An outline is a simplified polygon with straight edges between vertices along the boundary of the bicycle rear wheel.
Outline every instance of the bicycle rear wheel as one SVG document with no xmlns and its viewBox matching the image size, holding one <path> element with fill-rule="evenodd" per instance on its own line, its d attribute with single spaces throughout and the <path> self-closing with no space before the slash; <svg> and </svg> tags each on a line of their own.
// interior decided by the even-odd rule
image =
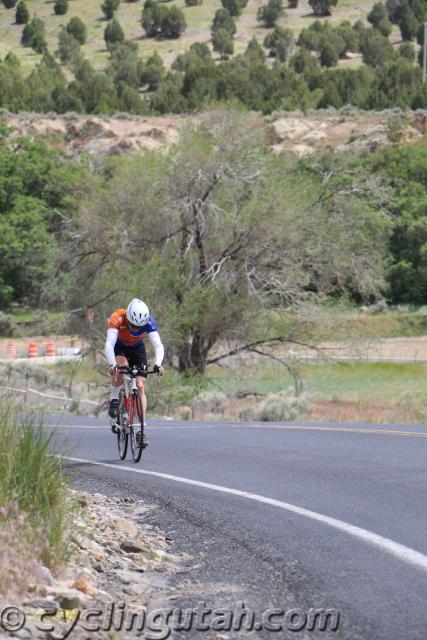
<svg viewBox="0 0 427 640">
<path fill-rule="evenodd" d="M 141 400 L 139 392 L 135 390 L 130 400 L 132 406 L 131 410 L 130 429 L 130 442 L 133 459 L 135 463 L 139 462 L 141 458 L 143 446 L 144 426 L 144 419 Z"/>
<path fill-rule="evenodd" d="M 122 388 L 119 395 L 118 417 L 117 422 L 120 427 L 119 433 L 117 435 L 117 441 L 120 460 L 124 460 L 126 457 L 128 445 L 129 435 L 127 431 L 128 421 L 128 415 L 126 410 L 126 406 L 124 390 Z"/>
</svg>

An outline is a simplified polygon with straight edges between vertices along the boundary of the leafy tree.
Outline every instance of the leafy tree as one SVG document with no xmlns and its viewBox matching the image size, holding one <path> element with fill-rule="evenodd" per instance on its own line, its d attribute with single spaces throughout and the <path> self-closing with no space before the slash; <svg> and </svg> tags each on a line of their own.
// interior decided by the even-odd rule
<svg viewBox="0 0 427 640">
<path fill-rule="evenodd" d="M 371 11 L 367 14 L 367 19 L 372 25 L 376 27 L 383 19 L 388 17 L 386 9 L 382 2 L 378 2 L 373 5 Z"/>
<path fill-rule="evenodd" d="M 412 63 L 415 61 L 415 50 L 414 46 L 411 42 L 405 41 L 399 47 L 399 52 L 400 56 Z"/>
<path fill-rule="evenodd" d="M 358 51 L 360 42 L 358 33 L 352 26 L 350 22 L 346 21 L 342 21 L 336 28 L 335 31 L 336 35 L 342 40 L 344 44 L 343 48 L 340 52 L 340 56 L 341 56 L 348 51 L 354 52 Z"/>
<path fill-rule="evenodd" d="M 103 0 L 105 1 L 101 4 L 101 8 L 104 15 L 105 19 L 110 20 L 114 17 L 114 14 L 118 9 L 120 5 L 120 0 Z"/>
<path fill-rule="evenodd" d="M 109 22 L 105 28 L 104 33 L 104 38 L 107 48 L 109 48 L 119 43 L 123 43 L 125 38 L 123 30 L 119 22 L 115 18 Z"/>
<path fill-rule="evenodd" d="M 77 16 L 70 19 L 66 27 L 67 32 L 75 38 L 81 45 L 85 44 L 87 36 L 87 30 L 85 25 L 81 19 Z"/>
<path fill-rule="evenodd" d="M 318 16 L 327 16 L 331 15 L 331 8 L 336 6 L 338 0 L 309 0 L 309 3 L 312 8 L 314 14 Z"/>
<path fill-rule="evenodd" d="M 233 38 L 231 34 L 225 29 L 218 29 L 213 32 L 212 36 L 212 40 L 213 50 L 219 53 L 222 59 L 227 59 L 229 55 L 233 55 L 234 47 Z"/>
<path fill-rule="evenodd" d="M 302 325 L 298 304 L 310 290 L 312 298 L 348 291 L 363 298 L 377 295 L 381 284 L 386 227 L 382 213 L 376 213 L 378 184 L 367 171 L 338 171 L 342 158 L 331 161 L 331 167 L 320 166 L 317 158 L 307 167 L 267 153 L 259 130 L 247 115 L 229 109 L 202 116 L 197 124 L 182 132 L 179 142 L 163 157 L 148 155 L 119 164 L 108 183 L 92 195 L 77 221 L 74 236 L 79 244 L 71 250 L 86 256 L 74 277 L 76 298 L 91 296 L 117 284 L 110 280 L 120 273 L 120 296 L 130 297 L 138 290 L 153 291 L 165 318 L 164 333 L 168 342 L 171 361 L 179 371 L 203 373 L 213 359 L 218 342 L 232 336 L 244 346 L 253 341 L 278 342 L 294 337 Z M 120 233 L 130 218 L 135 222 L 132 238 L 134 259 L 129 266 L 127 248 L 119 244 Z M 255 299 L 259 314 L 249 313 Z M 284 319 L 283 306 L 289 310 Z"/>
<path fill-rule="evenodd" d="M 227 30 L 232 37 L 236 32 L 236 25 L 235 20 L 228 10 L 229 9 L 218 9 L 215 14 L 212 26 L 212 32 L 213 32 L 219 29 L 223 29 Z"/>
<path fill-rule="evenodd" d="M 64 15 L 67 13 L 68 9 L 68 0 L 55 0 L 54 5 L 54 13 L 57 15 Z"/>
<path fill-rule="evenodd" d="M 269 55 L 272 57 L 276 57 L 282 62 L 286 62 L 294 45 L 294 41 L 292 33 L 290 29 L 280 27 L 276 27 L 264 40 L 264 45 L 269 51 Z"/>
<path fill-rule="evenodd" d="M 42 19 L 35 17 L 25 25 L 22 34 L 21 41 L 24 46 L 33 48 L 38 53 L 42 53 L 46 50 L 47 46 L 45 38 L 45 25 Z"/>
<path fill-rule="evenodd" d="M 230 15 L 237 17 L 239 16 L 242 10 L 243 6 L 241 0 L 221 0 L 221 2 L 223 6 L 223 8 L 229 11 Z"/>
<path fill-rule="evenodd" d="M 147 84 L 149 90 L 153 91 L 157 90 L 165 74 L 165 67 L 162 59 L 158 53 L 154 52 L 144 63 L 141 69 L 140 80 L 141 84 Z"/>
<path fill-rule="evenodd" d="M 390 42 L 376 30 L 368 30 L 360 45 L 360 49 L 362 53 L 364 63 L 373 67 L 377 67 L 383 65 L 388 60 L 392 59 L 394 56 L 394 51 Z"/>
<path fill-rule="evenodd" d="M 0 191 L 0 299 L 3 307 L 13 301 L 40 304 L 41 299 L 47 292 L 47 283 L 52 274 L 53 259 L 58 246 L 57 241 L 57 216 L 54 210 L 59 209 L 64 215 L 71 216 L 76 207 L 76 191 L 84 181 L 84 169 L 73 162 L 65 163 L 63 157 L 57 150 L 49 149 L 44 142 L 18 138 L 12 147 L 9 139 L 10 131 L 3 127 L 0 131 L 0 173 L 2 177 Z M 20 153 L 15 152 L 18 144 Z"/>
<path fill-rule="evenodd" d="M 186 20 L 183 11 L 174 5 L 169 8 L 168 14 L 162 22 L 161 33 L 167 38 L 179 38 L 181 34 L 185 31 L 186 27 Z"/>
<path fill-rule="evenodd" d="M 411 9 L 407 6 L 405 6 L 401 14 L 399 22 L 399 26 L 403 40 L 411 40 L 415 38 L 418 32 L 420 26 L 418 21 Z"/>
<path fill-rule="evenodd" d="M 15 19 L 16 24 L 27 24 L 30 18 L 30 16 L 25 0 L 20 0 L 16 8 Z"/>
<path fill-rule="evenodd" d="M 388 38 L 390 35 L 392 31 L 392 25 L 390 21 L 387 17 L 386 17 L 381 20 L 380 21 L 376 27 L 380 33 L 384 36 Z"/>
<path fill-rule="evenodd" d="M 333 45 L 327 42 L 326 42 L 322 48 L 320 54 L 320 63 L 322 67 L 332 67 L 337 65 L 339 57 L 337 52 Z"/>
<path fill-rule="evenodd" d="M 140 77 L 143 64 L 138 55 L 138 47 L 136 43 L 125 40 L 123 43 L 119 43 L 110 49 L 110 58 L 106 73 L 112 75 L 114 79 L 114 85 L 118 86 L 123 84 L 136 89 L 141 85 Z M 132 99 L 129 94 L 127 98 Z"/>
<path fill-rule="evenodd" d="M 283 4 L 283 0 L 268 0 L 268 4 L 259 8 L 257 14 L 257 19 L 264 24 L 265 27 L 269 28 L 274 27 L 277 21 L 284 13 Z"/>
<path fill-rule="evenodd" d="M 303 48 L 299 48 L 294 55 L 290 58 L 289 62 L 289 66 L 298 74 L 304 74 L 309 75 L 318 70 L 318 65 L 317 61 L 307 50 Z"/>
<path fill-rule="evenodd" d="M 58 47 L 57 54 L 63 64 L 68 64 L 76 59 L 80 52 L 80 45 L 79 41 L 74 38 L 64 27 L 60 32 L 58 38 Z"/>
<path fill-rule="evenodd" d="M 142 14 L 142 18 L 141 23 L 148 37 L 155 37 L 161 35 L 167 38 L 178 38 L 186 28 L 186 22 L 184 12 L 175 6 L 168 8 L 158 2 L 151 0 L 146 0 Z"/>
</svg>

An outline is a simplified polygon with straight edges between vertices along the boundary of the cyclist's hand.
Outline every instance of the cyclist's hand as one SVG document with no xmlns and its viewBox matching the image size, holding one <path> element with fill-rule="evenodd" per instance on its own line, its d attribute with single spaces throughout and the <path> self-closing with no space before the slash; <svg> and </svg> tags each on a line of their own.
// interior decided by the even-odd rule
<svg viewBox="0 0 427 640">
<path fill-rule="evenodd" d="M 118 369 L 117 364 L 113 364 L 115 365 L 109 365 L 108 369 L 108 373 L 112 376 L 114 376 L 116 374 Z"/>
<path fill-rule="evenodd" d="M 164 368 L 162 366 L 154 365 L 154 372 L 155 370 L 158 376 L 163 376 L 164 372 Z"/>
</svg>

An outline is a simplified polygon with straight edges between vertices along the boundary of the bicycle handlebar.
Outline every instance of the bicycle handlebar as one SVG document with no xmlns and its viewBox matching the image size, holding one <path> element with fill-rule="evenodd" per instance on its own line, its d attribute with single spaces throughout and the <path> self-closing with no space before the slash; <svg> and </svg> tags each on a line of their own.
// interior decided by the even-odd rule
<svg viewBox="0 0 427 640">
<path fill-rule="evenodd" d="M 134 377 L 157 373 L 157 371 L 153 369 L 154 370 L 150 370 L 143 368 L 139 367 L 135 367 L 123 366 L 117 365 L 117 371 L 120 373 L 127 374 L 131 376 L 132 378 Z"/>
</svg>

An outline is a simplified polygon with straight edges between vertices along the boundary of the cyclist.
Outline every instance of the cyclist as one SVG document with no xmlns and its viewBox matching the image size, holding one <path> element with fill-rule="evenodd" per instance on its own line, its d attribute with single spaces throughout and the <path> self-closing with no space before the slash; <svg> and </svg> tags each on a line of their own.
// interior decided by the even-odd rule
<svg viewBox="0 0 427 640">
<path fill-rule="evenodd" d="M 154 349 L 154 368 L 161 377 L 164 372 L 162 365 L 164 354 L 164 349 L 155 320 L 149 313 L 148 307 L 142 300 L 135 298 L 129 303 L 127 309 L 121 308 L 114 311 L 109 319 L 105 347 L 105 353 L 109 366 L 109 372 L 112 378 L 111 383 L 111 393 L 108 414 L 113 419 L 117 418 L 119 401 L 118 401 L 120 389 L 123 383 L 123 375 L 117 372 L 117 366 L 132 366 L 141 367 L 147 365 L 147 356 L 144 341 L 144 337 L 147 333 Z M 136 383 L 140 393 L 144 416 L 146 415 L 147 403 L 144 387 L 144 376 L 137 376 Z M 148 446 L 148 440 L 144 437 L 143 447 Z M 111 429 L 115 432 L 114 424 Z"/>
</svg>

